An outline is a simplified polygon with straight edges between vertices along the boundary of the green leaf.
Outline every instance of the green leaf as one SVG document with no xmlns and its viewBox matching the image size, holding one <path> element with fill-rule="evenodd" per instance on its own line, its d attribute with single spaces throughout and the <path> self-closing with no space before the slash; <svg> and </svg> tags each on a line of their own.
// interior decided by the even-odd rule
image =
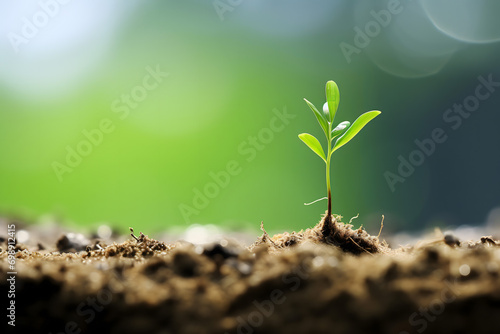
<svg viewBox="0 0 500 334">
<path fill-rule="evenodd" d="M 342 136 L 338 138 L 332 150 L 332 154 L 336 150 L 344 145 L 357 135 L 358 132 L 370 121 L 381 113 L 380 111 L 370 111 L 363 114 L 356 119 L 352 125 Z"/>
<path fill-rule="evenodd" d="M 310 108 L 312 110 L 318 121 L 325 134 L 325 135 L 328 139 L 328 124 L 326 119 L 323 115 L 323 114 L 319 112 L 313 104 L 306 99 L 304 98 L 305 101 Z"/>
<path fill-rule="evenodd" d="M 330 121 L 332 124 L 334 119 L 337 111 L 340 99 L 339 89 L 338 88 L 337 84 L 333 81 L 329 80 L 326 84 L 326 95 L 330 117 Z"/>
<path fill-rule="evenodd" d="M 344 121 L 340 123 L 332 130 L 331 134 L 331 138 L 332 140 L 336 137 L 340 135 L 345 132 L 350 125 L 350 122 L 346 121 Z"/>
<path fill-rule="evenodd" d="M 307 133 L 303 133 L 298 135 L 299 138 L 313 151 L 319 156 L 326 162 L 326 157 L 323 149 L 319 141 L 313 136 Z"/>
</svg>

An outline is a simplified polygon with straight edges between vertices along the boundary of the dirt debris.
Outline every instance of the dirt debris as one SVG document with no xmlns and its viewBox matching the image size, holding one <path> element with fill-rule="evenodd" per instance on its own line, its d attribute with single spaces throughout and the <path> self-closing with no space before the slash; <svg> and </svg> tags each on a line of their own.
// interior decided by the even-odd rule
<svg viewBox="0 0 500 334">
<path fill-rule="evenodd" d="M 310 242 L 328 245 L 336 247 L 345 252 L 357 255 L 364 253 L 371 254 L 389 251 L 389 247 L 384 241 L 380 241 L 378 236 L 376 237 L 370 235 L 361 227 L 353 231 L 353 224 L 347 224 L 340 222 L 341 216 L 333 216 L 328 220 L 325 213 L 322 219 L 315 227 L 297 232 L 278 234 L 270 237 L 265 230 L 262 223 L 261 225 L 264 234 L 251 246 L 251 249 L 265 244 L 273 250 L 277 250 L 297 245 L 306 242 Z"/>
<path fill-rule="evenodd" d="M 141 233 L 122 243 L 90 243 L 84 250 L 68 252 L 56 251 L 48 245 L 43 249 L 25 247 L 21 244 L 16 245 L 16 332 L 66 332 L 67 324 L 83 333 L 136 333 L 141 332 L 164 333 L 333 333 L 500 333 L 500 249 L 498 240 L 488 236 L 476 241 L 463 241 L 450 247 L 444 237 L 404 248 L 392 249 L 384 242 L 349 224 L 342 224 L 338 216 L 328 238 L 324 238 L 322 221 L 315 227 L 302 231 L 269 236 L 262 225 L 263 233 L 254 244 L 247 248 L 225 239 L 206 245 L 195 245 L 184 242 L 169 244 L 153 239 Z M 7 251 L 0 251 L 0 287 L 7 288 Z"/>
</svg>

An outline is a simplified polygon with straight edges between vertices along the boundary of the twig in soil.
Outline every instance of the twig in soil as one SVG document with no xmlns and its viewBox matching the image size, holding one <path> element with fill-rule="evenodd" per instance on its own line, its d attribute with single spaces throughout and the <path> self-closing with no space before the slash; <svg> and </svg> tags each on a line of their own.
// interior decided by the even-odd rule
<svg viewBox="0 0 500 334">
<path fill-rule="evenodd" d="M 454 235 L 450 232 L 443 233 L 440 228 L 435 228 L 433 233 L 437 236 L 436 237 L 429 240 L 422 240 L 417 242 L 414 246 L 415 249 L 418 249 L 433 245 L 437 245 L 443 243 L 451 247 L 460 246 L 460 240 Z"/>
<path fill-rule="evenodd" d="M 385 218 L 383 214 L 382 216 L 381 226 L 379 232 L 379 233 L 377 237 L 377 240 L 380 236 L 383 228 L 384 227 L 383 223 Z"/>
<path fill-rule="evenodd" d="M 367 253 L 373 256 L 374 256 L 374 255 L 362 247 L 353 240 L 352 237 L 349 237 L 350 240 L 357 246 L 362 250 Z"/>
<path fill-rule="evenodd" d="M 263 221 L 261 221 L 261 223 L 260 227 L 264 234 L 264 240 L 268 240 L 276 249 L 280 248 L 269 236 L 264 227 Z"/>
<path fill-rule="evenodd" d="M 130 236 L 131 235 L 138 243 L 139 241 L 139 239 L 134 235 L 134 231 L 132 227 L 129 227 L 129 229 L 131 232 Z"/>
</svg>

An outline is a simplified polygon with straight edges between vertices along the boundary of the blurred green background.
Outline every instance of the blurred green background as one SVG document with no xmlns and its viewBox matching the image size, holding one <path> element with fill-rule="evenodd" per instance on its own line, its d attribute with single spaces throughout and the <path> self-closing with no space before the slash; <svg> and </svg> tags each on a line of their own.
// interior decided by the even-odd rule
<svg viewBox="0 0 500 334">
<path fill-rule="evenodd" d="M 500 83 L 500 38 L 499 3 L 495 1 L 357 1 L 347 0 L 135 1 L 39 1 L 5 1 L 0 8 L 0 215 L 19 215 L 36 220 L 47 216 L 93 228 L 104 221 L 116 227 L 131 226 L 148 232 L 195 224 L 219 224 L 231 228 L 258 228 L 262 220 L 269 230 L 292 230 L 314 226 L 326 208 L 326 200 L 309 206 L 302 205 L 325 195 L 324 165 L 296 136 L 303 131 L 322 137 L 316 119 L 303 101 L 304 96 L 320 108 L 324 102 L 324 84 L 332 78 L 339 84 L 341 101 L 336 121 L 353 120 L 362 113 L 376 108 L 383 112 L 352 141 L 334 154 L 332 169 L 333 211 L 347 219 L 360 213 L 355 225 L 363 224 L 372 234 L 378 232 L 382 213 L 387 231 L 413 230 L 437 226 L 485 223 L 500 204 L 499 106 L 500 88 L 493 83 L 481 89 L 484 99 L 475 98 L 480 76 Z M 426 140 L 435 128 L 443 129 L 447 140 L 421 159 L 404 181 L 389 185 L 386 172 L 398 175 L 399 155 L 408 160 L 417 147 L 414 140 Z M 468 102 L 471 113 L 447 112 L 448 108 Z"/>
</svg>

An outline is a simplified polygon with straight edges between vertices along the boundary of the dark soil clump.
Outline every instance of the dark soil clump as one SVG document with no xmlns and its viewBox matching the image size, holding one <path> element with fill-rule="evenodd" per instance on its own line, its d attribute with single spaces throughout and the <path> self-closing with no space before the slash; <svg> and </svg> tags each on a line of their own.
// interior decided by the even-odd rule
<svg viewBox="0 0 500 334">
<path fill-rule="evenodd" d="M 384 242 L 380 242 L 378 237 L 371 236 L 361 227 L 355 230 L 352 229 L 353 225 L 349 224 L 345 224 L 340 221 L 340 216 L 335 217 L 333 216 L 329 217 L 325 214 L 321 221 L 315 227 L 302 231 L 289 233 L 287 232 L 270 237 L 261 225 L 264 234 L 250 248 L 254 248 L 264 244 L 275 250 L 281 249 L 300 244 L 307 241 L 336 247 L 345 252 L 357 255 L 364 253 L 370 254 L 389 251 L 388 245 Z"/>
</svg>

